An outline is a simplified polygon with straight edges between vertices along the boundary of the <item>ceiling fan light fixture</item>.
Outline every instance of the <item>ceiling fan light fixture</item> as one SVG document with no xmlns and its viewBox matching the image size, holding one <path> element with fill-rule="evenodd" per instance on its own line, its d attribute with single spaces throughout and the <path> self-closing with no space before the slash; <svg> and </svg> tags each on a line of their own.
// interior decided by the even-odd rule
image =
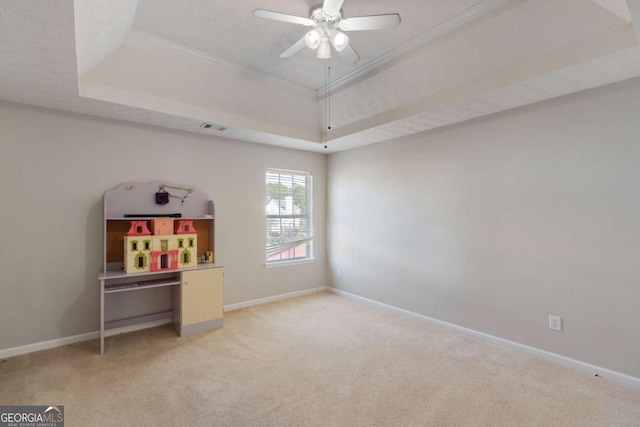
<svg viewBox="0 0 640 427">
<path fill-rule="evenodd" d="M 331 58 L 331 46 L 328 39 L 324 38 L 320 43 L 317 50 L 317 58 L 324 59 Z"/>
<path fill-rule="evenodd" d="M 317 50 L 317 57 L 323 59 L 330 58 L 332 47 L 338 52 L 342 58 L 354 64 L 361 59 L 350 44 L 349 37 L 342 32 L 354 31 L 383 30 L 397 28 L 401 22 L 400 14 L 394 13 L 360 16 L 344 18 L 342 6 L 345 0 L 323 0 L 322 2 L 314 5 L 310 9 L 308 18 L 268 10 L 256 9 L 252 13 L 256 17 L 300 25 L 308 28 L 308 32 L 280 55 L 281 58 L 289 58 L 304 49 L 305 45 L 311 49 Z"/>
<path fill-rule="evenodd" d="M 321 39 L 320 35 L 317 30 L 314 29 L 306 34 L 305 37 L 305 42 L 308 47 L 312 49 L 316 49 L 320 45 Z"/>
<path fill-rule="evenodd" d="M 343 33 L 341 31 L 335 30 L 332 32 L 331 39 L 331 43 L 338 52 L 340 52 L 345 49 L 348 44 L 349 40 L 348 36 L 347 36 Z"/>
</svg>

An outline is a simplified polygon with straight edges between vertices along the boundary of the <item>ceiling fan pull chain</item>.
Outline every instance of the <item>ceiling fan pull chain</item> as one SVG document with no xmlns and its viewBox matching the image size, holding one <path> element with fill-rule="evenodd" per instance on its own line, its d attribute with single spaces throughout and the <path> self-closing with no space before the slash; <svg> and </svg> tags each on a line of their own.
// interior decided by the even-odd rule
<svg viewBox="0 0 640 427">
<path fill-rule="evenodd" d="M 326 58 L 325 61 L 325 69 L 323 70 L 324 78 L 324 84 L 325 82 L 324 89 L 324 127 L 323 131 L 324 141 L 324 148 L 327 149 L 327 131 L 326 127 L 328 123 L 327 104 L 327 74 L 328 76 L 327 68 L 328 58 Z"/>
<path fill-rule="evenodd" d="M 328 130 L 331 130 L 331 58 L 328 58 L 328 95 L 329 93 L 328 102 Z"/>
</svg>

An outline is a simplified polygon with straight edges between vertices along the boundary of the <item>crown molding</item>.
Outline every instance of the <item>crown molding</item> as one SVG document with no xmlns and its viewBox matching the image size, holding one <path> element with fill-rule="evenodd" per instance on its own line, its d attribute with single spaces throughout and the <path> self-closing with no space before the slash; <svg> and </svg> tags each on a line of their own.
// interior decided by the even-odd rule
<svg viewBox="0 0 640 427">
<path fill-rule="evenodd" d="M 126 39 L 140 42 L 171 51 L 191 58 L 197 60 L 222 67 L 234 72 L 284 88 L 313 99 L 317 97 L 315 90 L 289 81 L 219 57 L 207 53 L 163 38 L 134 28 L 132 27 L 126 35 Z"/>
<path fill-rule="evenodd" d="M 328 86 L 328 90 L 332 91 L 345 85 L 404 55 L 416 50 L 430 42 L 442 37 L 479 18 L 499 7 L 514 0 L 486 0 L 443 23 L 438 25 L 420 36 L 411 40 L 404 44 L 369 62 L 363 66 L 337 79 Z M 326 86 L 317 89 L 316 94 L 318 98 L 322 98 L 325 94 Z"/>
</svg>

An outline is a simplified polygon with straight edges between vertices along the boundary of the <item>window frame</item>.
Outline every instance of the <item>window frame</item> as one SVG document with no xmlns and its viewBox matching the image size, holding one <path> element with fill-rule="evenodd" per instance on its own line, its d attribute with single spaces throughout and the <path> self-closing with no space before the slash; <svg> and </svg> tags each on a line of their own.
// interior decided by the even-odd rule
<svg viewBox="0 0 640 427">
<path fill-rule="evenodd" d="M 291 266 L 292 265 L 312 263 L 315 261 L 313 250 L 314 231 L 313 218 L 313 176 L 312 172 L 291 170 L 272 168 L 268 168 L 265 173 L 264 177 L 265 181 L 265 195 L 268 201 L 269 191 L 268 187 L 270 174 L 285 175 L 290 175 L 293 182 L 297 178 L 304 177 L 305 183 L 306 203 L 305 214 L 270 214 L 265 211 L 265 229 L 267 236 L 267 240 L 265 243 L 265 267 L 267 268 Z M 269 219 L 288 219 L 292 220 L 301 219 L 306 219 L 307 225 L 307 241 L 286 250 L 294 249 L 302 245 L 306 245 L 306 256 L 290 258 L 282 260 L 268 260 L 273 255 L 269 255 L 269 245 L 268 236 L 270 228 Z"/>
</svg>

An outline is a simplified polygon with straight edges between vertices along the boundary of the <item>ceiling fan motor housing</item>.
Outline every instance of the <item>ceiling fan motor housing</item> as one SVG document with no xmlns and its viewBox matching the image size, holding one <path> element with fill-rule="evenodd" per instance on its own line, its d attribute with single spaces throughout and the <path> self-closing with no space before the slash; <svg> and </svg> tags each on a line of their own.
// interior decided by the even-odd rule
<svg viewBox="0 0 640 427">
<path fill-rule="evenodd" d="M 342 20 L 342 9 L 339 10 L 337 14 L 333 16 L 327 15 L 323 9 L 323 5 L 324 4 L 320 3 L 313 6 L 309 9 L 309 18 L 317 23 L 327 22 L 336 26 L 339 21 Z"/>
<path fill-rule="evenodd" d="M 328 15 L 323 8 L 323 3 L 319 3 L 311 7 L 309 11 L 309 19 L 313 21 L 312 27 L 315 28 L 305 36 L 305 41 L 308 47 L 312 49 L 318 49 L 318 58 L 327 58 L 331 56 L 329 44 L 330 42 L 338 51 L 342 51 L 348 42 L 348 37 L 338 30 L 340 22 L 342 21 L 342 8 L 334 15 Z M 335 38 L 339 34 L 338 39 Z"/>
</svg>

